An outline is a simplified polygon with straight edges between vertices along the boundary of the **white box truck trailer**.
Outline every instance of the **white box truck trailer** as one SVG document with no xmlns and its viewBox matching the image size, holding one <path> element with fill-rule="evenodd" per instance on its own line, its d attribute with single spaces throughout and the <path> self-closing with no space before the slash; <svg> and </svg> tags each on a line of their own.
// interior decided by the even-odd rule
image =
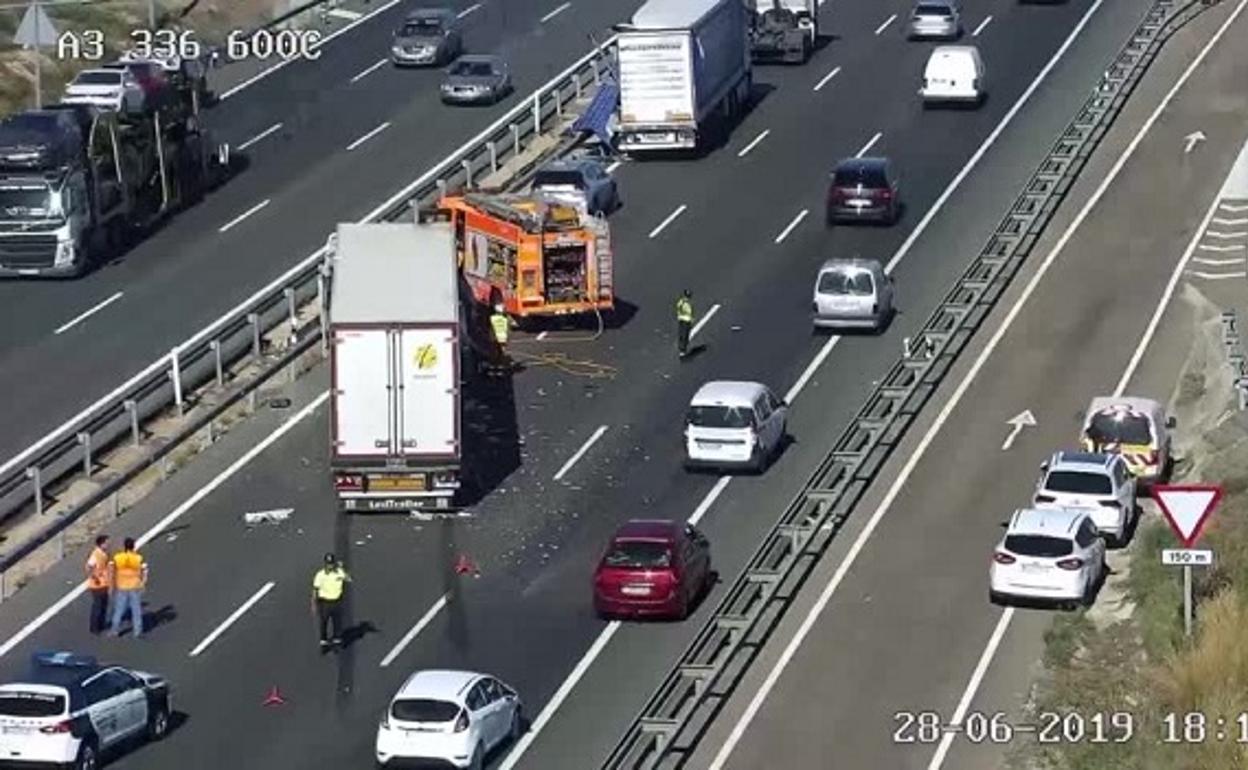
<svg viewBox="0 0 1248 770">
<path fill-rule="evenodd" d="M 704 142 L 708 119 L 719 115 L 728 127 L 748 105 L 752 80 L 749 34 L 749 10 L 741 0 L 649 0 L 634 15 L 630 23 L 617 26 L 617 57 L 620 92 L 617 132 L 619 148 L 629 152 L 696 148 Z"/>
<path fill-rule="evenodd" d="M 331 416 L 331 463 L 337 495 L 343 509 L 351 511 L 391 511 L 450 508 L 459 486 L 462 456 L 460 362 L 461 309 L 453 234 L 448 222 L 420 224 L 343 224 L 338 227 L 333 256 L 330 302 Z"/>
</svg>

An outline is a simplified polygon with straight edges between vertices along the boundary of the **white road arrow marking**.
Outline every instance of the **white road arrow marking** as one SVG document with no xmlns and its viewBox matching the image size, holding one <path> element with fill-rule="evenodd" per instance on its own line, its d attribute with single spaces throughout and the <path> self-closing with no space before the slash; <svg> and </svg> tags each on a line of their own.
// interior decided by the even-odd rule
<svg viewBox="0 0 1248 770">
<path fill-rule="evenodd" d="M 1025 427 L 1030 426 L 1035 426 L 1037 423 L 1033 414 L 1029 410 L 1025 410 L 1006 422 L 1013 427 L 1001 447 L 1002 451 L 1006 451 L 1010 449 L 1015 440 Z"/>
<path fill-rule="evenodd" d="M 1185 145 L 1184 154 L 1187 154 L 1191 152 L 1199 142 L 1203 141 L 1207 138 L 1203 131 L 1198 130 L 1189 134 L 1184 137 Z"/>
</svg>

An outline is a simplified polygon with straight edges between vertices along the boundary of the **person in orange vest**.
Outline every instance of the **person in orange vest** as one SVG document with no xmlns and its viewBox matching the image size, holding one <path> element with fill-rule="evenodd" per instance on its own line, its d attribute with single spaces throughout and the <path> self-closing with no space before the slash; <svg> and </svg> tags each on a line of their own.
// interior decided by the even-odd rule
<svg viewBox="0 0 1248 770">
<path fill-rule="evenodd" d="M 130 612 L 133 636 L 137 638 L 142 636 L 143 631 L 142 604 L 142 593 L 148 577 L 148 567 L 141 555 L 137 552 L 134 539 L 126 538 L 123 545 L 123 550 L 112 557 L 112 581 L 114 592 L 113 600 L 114 604 L 111 630 L 114 636 L 119 636 L 121 623 L 126 611 Z"/>
<path fill-rule="evenodd" d="M 95 545 L 90 554 L 85 565 L 87 589 L 91 598 L 89 621 L 89 630 L 91 634 L 98 634 L 104 631 L 107 625 L 107 614 L 110 584 L 109 575 L 109 557 L 107 549 L 109 539 L 107 535 L 100 535 L 95 538 Z"/>
</svg>

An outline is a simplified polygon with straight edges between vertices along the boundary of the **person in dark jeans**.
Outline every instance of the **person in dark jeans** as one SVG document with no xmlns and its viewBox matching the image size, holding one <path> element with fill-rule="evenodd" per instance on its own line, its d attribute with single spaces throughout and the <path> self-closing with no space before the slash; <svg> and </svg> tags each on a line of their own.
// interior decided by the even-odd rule
<svg viewBox="0 0 1248 770">
<path fill-rule="evenodd" d="M 327 553 L 324 558 L 324 566 L 314 575 L 312 596 L 314 610 L 318 618 L 321 650 L 324 650 L 332 646 L 341 644 L 343 629 L 342 606 L 346 585 L 351 578 L 332 553 Z"/>
<path fill-rule="evenodd" d="M 676 301 L 676 312 L 678 328 L 678 337 L 677 344 L 679 357 L 683 359 L 687 355 L 694 313 L 691 298 L 691 291 L 686 289 Z"/>
<path fill-rule="evenodd" d="M 107 549 L 109 539 L 107 535 L 100 535 L 95 538 L 95 545 L 86 563 L 86 583 L 91 602 L 89 620 L 89 631 L 93 634 L 101 634 L 108 626 L 107 616 L 110 590 L 109 567 L 110 558 Z"/>
</svg>

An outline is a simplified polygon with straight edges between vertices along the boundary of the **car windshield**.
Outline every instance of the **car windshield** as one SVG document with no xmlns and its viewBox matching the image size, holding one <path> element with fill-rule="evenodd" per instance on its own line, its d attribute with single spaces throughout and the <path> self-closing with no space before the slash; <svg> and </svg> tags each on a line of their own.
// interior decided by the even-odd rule
<svg viewBox="0 0 1248 770">
<path fill-rule="evenodd" d="M 688 423 L 696 427 L 713 428 L 732 428 L 736 429 L 753 427 L 754 422 L 754 414 L 752 409 L 743 407 L 716 405 L 712 406 L 695 406 L 690 407 L 687 417 Z"/>
<path fill-rule="evenodd" d="M 121 82 L 122 76 L 120 71 L 87 71 L 79 74 L 75 79 L 74 83 L 84 85 L 117 85 Z"/>
<path fill-rule="evenodd" d="M 932 4 L 924 3 L 917 6 L 915 10 L 915 15 L 922 16 L 948 16 L 952 15 L 952 10 L 949 6 L 938 4 Z"/>
<path fill-rule="evenodd" d="M 431 19 L 415 20 L 406 22 L 400 31 L 401 36 L 413 37 L 432 36 L 439 34 L 442 28 L 439 21 Z"/>
<path fill-rule="evenodd" d="M 1124 444 L 1129 445 L 1150 445 L 1153 439 L 1149 419 L 1141 413 L 1102 412 L 1093 416 L 1086 431 L 1087 437 L 1096 445 Z"/>
<path fill-rule="evenodd" d="M 42 217 L 48 214 L 50 199 L 49 190 L 45 187 L 24 187 L 20 188 L 0 188 L 0 217 L 10 219 L 32 217 Z"/>
<path fill-rule="evenodd" d="M 391 709 L 391 713 L 394 719 L 407 722 L 436 723 L 450 722 L 456 718 L 460 710 L 459 706 L 453 702 L 430 699 L 401 699 L 394 702 Z"/>
<path fill-rule="evenodd" d="M 33 718 L 59 716 L 65 712 L 66 704 L 66 699 L 64 695 L 36 692 L 5 692 L 0 695 L 0 716 L 7 717 Z"/>
<path fill-rule="evenodd" d="M 544 170 L 537 173 L 533 183 L 534 187 L 566 186 L 583 187 L 583 179 L 580 173 L 568 170 Z"/>
<path fill-rule="evenodd" d="M 855 187 L 860 184 L 868 188 L 881 188 L 888 187 L 882 167 L 855 164 L 850 166 L 840 167 L 835 171 L 834 180 L 834 185 L 838 187 Z"/>
<path fill-rule="evenodd" d="M 1056 470 L 1049 474 L 1045 483 L 1045 490 L 1062 493 L 1106 495 L 1112 493 L 1112 486 L 1110 478 L 1106 475 L 1101 473 Z"/>
<path fill-rule="evenodd" d="M 818 287 L 818 292 L 822 294 L 861 296 L 870 296 L 874 293 L 871 275 L 865 271 L 847 271 L 835 270 L 825 272 L 820 275 Z"/>
<path fill-rule="evenodd" d="M 666 568 L 670 566 L 672 557 L 670 546 L 666 543 L 649 541 L 625 541 L 615 541 L 604 559 L 604 566 L 622 568 L 647 569 Z"/>
<path fill-rule="evenodd" d="M 1017 534 L 1007 536 L 1005 540 L 1005 548 L 1011 552 L 1018 555 L 1048 558 L 1055 558 L 1070 555 L 1073 551 L 1073 544 L 1071 540 L 1063 538 L 1041 535 L 1030 535 Z"/>
<path fill-rule="evenodd" d="M 494 69 L 492 64 L 488 62 L 469 62 L 459 61 L 451 69 L 450 74 L 460 76 L 483 77 L 494 75 Z"/>
</svg>

